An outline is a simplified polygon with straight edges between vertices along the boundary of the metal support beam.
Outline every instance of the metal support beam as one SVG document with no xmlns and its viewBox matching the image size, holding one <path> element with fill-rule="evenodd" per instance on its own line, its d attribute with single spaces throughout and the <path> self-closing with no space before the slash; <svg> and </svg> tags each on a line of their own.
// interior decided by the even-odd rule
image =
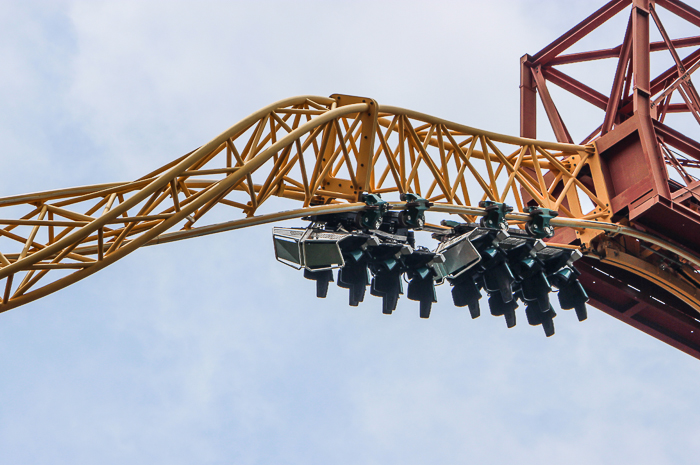
<svg viewBox="0 0 700 465">
<path fill-rule="evenodd" d="M 537 138 L 536 125 L 536 115 L 537 101 L 534 78 L 531 72 L 531 56 L 525 55 L 521 57 L 520 66 L 520 136 L 533 139 Z"/>
<path fill-rule="evenodd" d="M 542 102 L 556 137 L 559 142 L 569 143 L 573 143 L 573 141 L 568 130 L 565 125 L 558 110 L 555 105 L 547 88 L 545 79 L 542 73 L 541 67 L 538 65 L 531 70 L 538 89 L 541 101 Z"/>
<path fill-rule="evenodd" d="M 628 23 L 623 42 L 610 95 L 606 109 L 605 116 L 601 130 L 601 135 L 604 135 L 612 129 L 618 115 L 618 110 L 624 87 L 626 74 L 630 60 L 632 44 L 631 36 L 632 30 L 631 17 Z"/>
<path fill-rule="evenodd" d="M 542 72 L 546 79 L 560 87 L 605 111 L 608 104 L 608 97 L 555 68 L 549 67 L 544 67 Z"/>
<path fill-rule="evenodd" d="M 534 64 L 547 65 L 551 60 L 562 52 L 567 49 L 628 6 L 632 0 L 612 0 L 587 18 L 571 29 L 555 41 L 533 56 L 532 61 Z"/>
</svg>

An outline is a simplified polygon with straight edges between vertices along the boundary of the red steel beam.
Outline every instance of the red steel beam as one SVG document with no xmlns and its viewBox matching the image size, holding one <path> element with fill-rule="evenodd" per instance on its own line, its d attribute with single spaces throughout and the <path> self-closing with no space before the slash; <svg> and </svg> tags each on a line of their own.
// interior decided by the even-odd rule
<svg viewBox="0 0 700 465">
<path fill-rule="evenodd" d="M 534 64 L 547 65 L 549 61 L 574 44 L 621 11 L 627 6 L 631 4 L 631 0 L 612 0 L 559 38 L 533 56 L 532 60 Z"/>
<path fill-rule="evenodd" d="M 590 61 L 601 59 L 615 58 L 620 56 L 622 44 L 614 48 L 606 49 L 562 55 L 556 57 L 549 61 L 548 66 L 552 66 Z M 687 38 L 675 39 L 671 42 L 676 49 L 700 45 L 700 36 L 693 36 Z M 666 43 L 662 41 L 650 43 L 650 48 L 651 52 L 661 51 L 667 49 Z"/>
<path fill-rule="evenodd" d="M 653 95 L 663 90 L 667 82 L 671 82 L 679 76 L 677 66 L 672 66 L 667 70 L 656 78 L 651 83 L 651 91 Z M 682 60 L 682 64 L 686 69 L 690 67 L 700 60 L 700 48 L 699 48 Z"/>
<path fill-rule="evenodd" d="M 669 104 L 665 110 L 665 113 L 678 113 L 691 111 L 685 103 L 675 103 L 673 104 Z"/>
<path fill-rule="evenodd" d="M 587 259 L 578 261 L 576 266 L 582 273 L 580 279 L 590 298 L 589 304 L 618 319 L 700 360 L 700 315 L 686 304 L 662 289 L 633 274 Z"/>
<path fill-rule="evenodd" d="M 656 4 L 664 8 L 689 22 L 699 27 L 700 27 L 700 12 L 683 2 L 678 0 L 656 0 Z"/>
<path fill-rule="evenodd" d="M 634 0 L 631 18 L 632 26 L 632 39 L 633 45 L 632 49 L 633 61 L 633 75 L 634 89 L 633 96 L 636 107 L 634 111 L 648 113 L 649 109 L 650 73 L 649 38 L 649 13 L 647 9 L 649 4 L 648 0 Z"/>
<path fill-rule="evenodd" d="M 651 117 L 650 95 L 650 68 L 649 35 L 650 14 L 648 10 L 649 0 L 633 0 L 633 5 L 631 18 L 632 24 L 632 65 L 634 86 L 633 91 L 633 106 L 635 114 L 638 118 L 638 134 L 643 152 L 647 159 L 649 170 L 653 180 L 649 187 L 653 189 L 659 197 L 670 199 L 670 190 L 668 184 L 668 177 L 663 154 L 660 149 L 654 130 L 653 121 Z"/>
<path fill-rule="evenodd" d="M 541 69 L 545 78 L 554 84 L 568 91 L 582 99 L 604 110 L 607 108 L 608 101 L 608 97 L 573 78 L 555 68 L 547 67 Z"/>
<path fill-rule="evenodd" d="M 675 79 L 672 83 L 666 85 L 666 87 L 663 92 L 656 97 L 654 102 L 652 103 L 652 107 L 664 101 L 668 101 L 672 93 L 680 87 L 686 84 L 690 83 L 690 75 L 700 67 L 700 60 L 688 69 L 686 71 L 685 68 L 678 70 L 681 74 L 679 78 Z"/>
<path fill-rule="evenodd" d="M 661 21 L 652 4 L 651 6 L 650 4 L 649 11 L 668 49 L 678 66 L 682 68 L 682 63 L 674 45 Z M 685 69 L 681 69 L 680 72 L 685 72 Z"/>
<path fill-rule="evenodd" d="M 632 26 L 631 19 L 628 23 L 622 48 L 611 90 L 610 96 L 606 107 L 604 119 L 601 130 L 601 135 L 605 134 L 611 130 L 616 119 L 618 109 L 621 101 L 629 62 L 631 53 L 632 43 L 631 38 Z"/>
<path fill-rule="evenodd" d="M 656 134 L 662 137 L 663 141 L 667 144 L 688 155 L 700 161 L 700 143 L 660 122 L 654 120 L 654 126 Z"/>
<path fill-rule="evenodd" d="M 565 124 L 562 119 L 560 114 L 550 95 L 546 85 L 546 81 L 541 71 L 541 67 L 539 66 L 532 68 L 532 73 L 542 102 L 558 142 L 567 143 L 573 143 L 573 140 Z"/>
<path fill-rule="evenodd" d="M 650 82 L 650 90 L 652 96 L 664 90 L 665 87 L 679 77 L 678 68 L 675 64 Z M 682 60 L 683 66 L 687 69 L 700 60 L 700 47 Z M 620 114 L 631 114 L 633 109 L 631 100 L 629 97 L 625 99 L 624 104 L 620 110 Z"/>
<path fill-rule="evenodd" d="M 536 126 L 537 94 L 535 88 L 534 78 L 530 67 L 531 57 L 526 54 L 521 59 L 520 96 L 520 136 L 533 139 L 537 139 Z"/>
<path fill-rule="evenodd" d="M 671 54 L 678 67 L 679 76 L 685 74 L 687 71 L 682 62 L 673 44 L 657 14 L 653 5 L 650 4 L 649 11 Z M 679 89 L 680 94 L 681 94 L 695 117 L 700 123 L 700 97 L 691 80 L 681 83 L 683 89 Z"/>
</svg>

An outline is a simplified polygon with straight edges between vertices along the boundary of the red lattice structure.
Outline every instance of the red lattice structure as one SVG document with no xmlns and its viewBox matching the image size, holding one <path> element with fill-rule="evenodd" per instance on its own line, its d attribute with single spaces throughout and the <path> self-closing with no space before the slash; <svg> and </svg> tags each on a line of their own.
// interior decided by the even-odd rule
<svg viewBox="0 0 700 465">
<path fill-rule="evenodd" d="M 594 143 L 600 156 L 614 221 L 660 236 L 692 252 L 700 253 L 700 181 L 697 174 L 700 163 L 700 144 L 697 140 L 698 128 L 691 134 L 684 134 L 664 122 L 671 113 L 687 113 L 700 123 L 700 97 L 691 79 L 691 74 L 700 67 L 700 35 L 672 38 L 659 17 L 658 11 L 662 9 L 700 28 L 700 12 L 679 0 L 613 0 L 536 54 L 521 58 L 521 137 L 536 138 L 536 111 L 538 94 L 558 142 L 574 143 L 547 87 L 553 84 L 605 112 L 603 119 L 581 143 Z M 633 240 L 606 235 L 599 238 L 594 247 L 599 261 L 589 255 L 579 267 L 583 273 L 582 280 L 595 307 L 695 357 L 700 358 L 700 324 L 697 311 L 664 286 L 652 284 L 654 277 L 664 273 L 676 273 L 679 281 L 698 284 L 698 274 L 673 271 L 679 259 Z M 564 65 L 616 58 L 617 64 L 609 93 L 605 95 L 566 73 Z M 606 49 L 567 53 L 572 46 L 615 16 L 625 14 L 630 15 L 622 43 Z M 650 74 L 651 53 L 666 53 L 672 56 L 674 65 L 654 77 Z M 577 243 L 572 230 L 563 230 L 557 235 L 560 242 Z M 650 42 L 650 28 L 656 28 L 663 40 Z M 585 181 L 586 173 L 579 176 Z"/>
</svg>

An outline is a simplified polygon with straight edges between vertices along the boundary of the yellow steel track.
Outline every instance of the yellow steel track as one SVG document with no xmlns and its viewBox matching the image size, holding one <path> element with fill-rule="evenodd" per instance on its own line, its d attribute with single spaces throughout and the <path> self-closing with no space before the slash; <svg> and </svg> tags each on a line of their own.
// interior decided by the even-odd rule
<svg viewBox="0 0 700 465">
<path fill-rule="evenodd" d="M 677 257 L 694 272 L 700 262 L 691 252 L 645 233 L 611 222 L 608 195 L 595 146 L 554 143 L 501 135 L 465 126 L 409 110 L 381 105 L 369 98 L 334 95 L 330 97 L 304 96 L 283 100 L 256 111 L 199 148 L 132 182 L 103 184 L 0 198 L 0 312 L 28 303 L 71 284 L 116 261 L 140 247 L 312 214 L 359 210 L 362 193 L 378 193 L 388 200 L 398 200 L 400 193 L 413 192 L 434 202 L 433 211 L 454 214 L 472 222 L 484 212 L 477 206 L 481 199 L 507 203 L 522 212 L 527 205 L 536 205 L 558 211 L 560 216 L 551 222 L 563 232 L 554 239 L 581 245 L 587 253 L 593 253 L 602 234 L 625 235 Z M 690 292 L 686 278 L 671 276 L 656 279 L 699 310 L 700 296 Z M 268 200 L 274 197 L 297 202 L 300 208 L 279 212 L 279 204 Z M 515 224 L 521 224 L 529 218 L 521 212 L 507 217 Z M 223 215 L 231 221 L 215 223 L 209 219 Z"/>
</svg>

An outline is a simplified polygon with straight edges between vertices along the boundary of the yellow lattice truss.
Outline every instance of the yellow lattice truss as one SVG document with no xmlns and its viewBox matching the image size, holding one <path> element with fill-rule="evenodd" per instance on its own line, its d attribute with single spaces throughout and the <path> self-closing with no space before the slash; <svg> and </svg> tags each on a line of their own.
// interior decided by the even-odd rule
<svg viewBox="0 0 700 465">
<path fill-rule="evenodd" d="M 0 312 L 18 306 L 69 285 L 110 264 L 143 245 L 186 238 L 286 218 L 300 217 L 309 213 L 359 209 L 362 193 L 379 193 L 387 200 L 398 201 L 400 192 L 412 192 L 430 200 L 437 210 L 458 212 L 465 220 L 475 221 L 479 200 L 506 202 L 521 211 L 529 204 L 559 211 L 560 218 L 603 222 L 610 221 L 607 193 L 595 147 L 555 143 L 506 136 L 479 130 L 408 110 L 380 105 L 373 99 L 336 95 L 329 97 L 302 96 L 280 101 L 248 116 L 206 144 L 135 181 L 88 186 L 2 198 L 0 202 Z M 268 202 L 275 196 L 298 201 L 297 210 L 279 212 L 279 202 Z M 582 226 L 575 230 L 583 244 L 600 232 Z M 228 222 L 215 223 L 224 214 Z"/>
</svg>

